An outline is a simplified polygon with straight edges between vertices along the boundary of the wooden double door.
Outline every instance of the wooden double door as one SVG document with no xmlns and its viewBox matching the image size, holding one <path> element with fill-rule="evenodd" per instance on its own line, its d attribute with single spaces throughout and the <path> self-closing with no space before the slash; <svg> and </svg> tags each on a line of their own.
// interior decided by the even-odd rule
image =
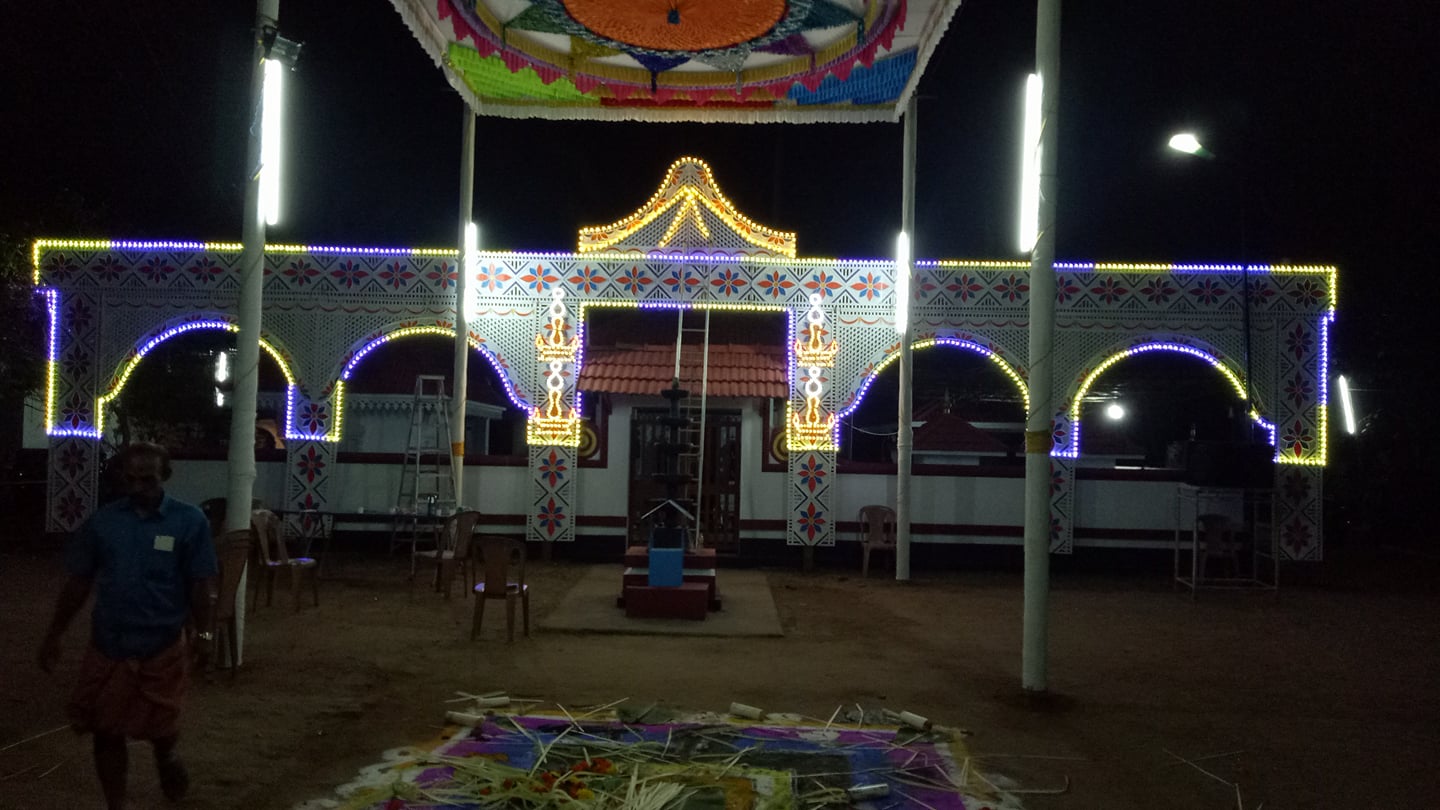
<svg viewBox="0 0 1440 810">
<path fill-rule="evenodd" d="M 711 409 L 705 417 L 703 468 L 699 470 L 699 480 L 680 486 L 679 500 L 693 502 L 697 489 L 700 493 L 699 526 L 704 548 L 714 548 L 718 553 L 737 553 L 739 542 L 739 501 L 741 470 L 741 412 Z M 631 430 L 628 511 L 631 543 L 643 544 L 648 536 L 649 524 L 639 519 L 666 498 L 666 483 L 657 479 L 667 468 L 663 455 L 668 436 L 666 427 L 661 420 L 669 411 L 663 408 L 638 408 L 632 413 Z"/>
</svg>

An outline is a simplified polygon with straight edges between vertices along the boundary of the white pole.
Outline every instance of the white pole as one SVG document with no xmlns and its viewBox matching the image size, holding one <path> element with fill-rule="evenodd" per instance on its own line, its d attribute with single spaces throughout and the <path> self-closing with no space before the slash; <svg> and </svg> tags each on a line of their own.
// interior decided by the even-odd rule
<svg viewBox="0 0 1440 810">
<path fill-rule="evenodd" d="M 248 529 L 256 470 L 254 451 L 261 315 L 262 309 L 264 249 L 266 230 L 260 190 L 261 154 L 261 121 L 264 95 L 263 30 L 276 27 L 278 19 L 278 0 L 258 0 L 252 66 L 252 81 L 250 125 L 245 167 L 248 173 L 245 184 L 236 362 L 233 371 L 234 381 L 228 454 L 228 483 L 225 527 L 227 531 Z"/>
<path fill-rule="evenodd" d="M 897 426 L 896 531 L 896 581 L 910 580 L 911 520 L 911 473 L 913 450 L 912 416 L 913 370 L 913 321 L 908 300 L 903 308 L 906 317 L 901 338 Z M 914 248 L 914 209 L 916 153 L 916 99 L 913 93 L 907 104 L 903 120 L 902 183 L 902 230 L 910 242 L 905 257 L 896 257 L 905 264 L 896 268 L 897 274 L 912 275 Z M 908 282 L 902 290 L 897 287 L 896 294 L 911 294 Z"/>
<path fill-rule="evenodd" d="M 462 160 L 460 174 L 459 226 L 461 248 L 458 262 L 455 305 L 455 328 L 451 425 L 451 460 L 456 511 L 466 506 L 463 486 L 465 446 L 465 422 L 468 382 L 468 361 L 469 357 L 467 308 L 466 303 L 471 241 L 468 234 L 472 224 L 476 125 L 475 116 L 468 104 L 462 101 L 463 118 L 462 129 Z"/>
<path fill-rule="evenodd" d="M 244 198 L 240 291 L 237 310 L 238 331 L 231 410 L 225 531 L 245 530 L 249 528 L 256 469 L 254 451 L 258 382 L 259 349 L 263 290 L 263 271 L 266 228 L 260 193 L 261 149 L 261 119 L 264 96 L 263 31 L 278 24 L 278 0 L 258 0 L 252 57 L 250 125 L 245 166 L 247 173 Z M 236 667 L 243 659 L 245 602 L 247 572 L 243 575 L 236 596 L 236 661 L 227 662 Z"/>
<path fill-rule="evenodd" d="M 1038 232 L 1031 256 L 1029 313 L 1030 407 L 1026 425 L 1025 521 L 1024 534 L 1024 607 L 1022 653 L 1022 688 L 1030 692 L 1046 691 L 1050 524 L 1051 451 L 1054 408 L 1052 400 L 1053 332 L 1055 289 L 1054 270 L 1058 133 L 1060 0 L 1039 0 L 1036 35 L 1036 69 L 1042 83 L 1039 171 L 1040 182 Z"/>
</svg>

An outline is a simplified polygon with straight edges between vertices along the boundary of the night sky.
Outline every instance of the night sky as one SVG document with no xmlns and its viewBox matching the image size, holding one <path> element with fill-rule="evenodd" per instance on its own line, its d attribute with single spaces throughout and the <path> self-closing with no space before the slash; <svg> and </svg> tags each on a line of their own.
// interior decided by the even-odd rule
<svg viewBox="0 0 1440 810">
<path fill-rule="evenodd" d="M 1195 3 L 1074 0 L 1065 7 L 1062 34 L 1058 259 L 1333 263 L 1342 268 L 1334 366 L 1359 380 L 1361 404 L 1392 411 L 1413 431 L 1434 377 L 1425 374 L 1420 394 L 1403 389 L 1429 352 L 1431 233 L 1440 217 L 1435 129 L 1422 124 L 1440 84 L 1434 53 L 1435 14 L 1420 0 Z M 26 235 L 239 240 L 252 3 L 137 0 L 126 3 L 14 3 L 3 26 L 5 145 L 0 230 Z M 485 247 L 570 251 L 578 227 L 616 220 L 646 200 L 673 159 L 689 153 L 709 161 L 722 188 L 743 211 L 768 225 L 798 232 L 801 256 L 875 257 L 889 253 L 900 216 L 901 125 L 650 125 L 481 119 L 475 212 Z M 386 0 L 281 0 L 280 28 L 306 45 L 290 89 L 287 221 L 269 232 L 271 241 L 365 245 L 454 246 L 462 104 Z M 920 83 L 917 256 L 1011 259 L 1020 88 L 1034 61 L 1034 3 L 1009 0 L 966 0 Z M 1182 127 L 1194 129 L 1222 160 L 1187 159 L 1164 148 L 1168 135 Z"/>
</svg>

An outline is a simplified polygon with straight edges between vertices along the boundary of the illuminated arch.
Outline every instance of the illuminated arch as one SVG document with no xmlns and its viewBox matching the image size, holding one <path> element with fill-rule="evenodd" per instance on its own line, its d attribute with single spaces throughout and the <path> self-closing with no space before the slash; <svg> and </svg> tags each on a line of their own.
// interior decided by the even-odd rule
<svg viewBox="0 0 1440 810">
<path fill-rule="evenodd" d="M 1021 396 L 1025 412 L 1029 413 L 1029 401 L 1028 386 L 1024 377 L 999 354 L 993 349 L 973 340 L 948 336 L 938 336 L 917 341 L 912 344 L 912 349 L 923 349 L 935 346 L 948 346 L 962 349 L 976 353 L 991 361 L 1002 373 L 1014 383 Z M 901 353 L 897 350 L 891 353 L 875 366 L 862 383 L 851 403 L 837 415 L 837 423 L 847 417 L 859 407 L 877 377 L 886 367 L 899 358 Z"/>
<path fill-rule="evenodd" d="M 1157 340 L 1133 345 L 1109 355 L 1084 376 L 1071 400 L 1068 412 L 1071 432 L 1069 449 L 1051 451 L 1054 456 L 1077 458 L 1080 452 L 1080 407 L 1088 391 L 1101 374 L 1122 360 L 1140 354 L 1155 352 L 1171 352 L 1199 358 L 1218 371 L 1234 390 L 1241 401 L 1247 400 L 1246 388 L 1241 375 L 1218 356 L 1220 352 L 1172 341 Z M 1276 426 L 1261 416 L 1260 412 L 1252 407 L 1249 417 L 1265 429 L 1272 447 L 1276 445 Z"/>
<path fill-rule="evenodd" d="M 420 335 L 443 336 L 453 340 L 455 336 L 455 327 L 441 324 L 419 324 L 409 323 L 405 325 L 394 325 L 353 344 L 331 389 L 334 420 L 325 440 L 338 442 L 342 435 L 345 388 L 356 369 L 366 357 L 376 349 L 393 340 Z M 514 384 L 505 366 L 472 331 L 467 337 L 467 342 L 471 349 L 480 353 L 489 363 L 501 381 L 507 396 L 514 405 L 528 413 L 533 409 Z"/>
<path fill-rule="evenodd" d="M 195 331 L 221 330 L 233 333 L 239 333 L 239 326 L 226 318 L 217 316 L 204 316 L 170 324 L 151 334 L 136 344 L 128 358 L 123 361 L 112 376 L 109 389 L 96 398 L 93 434 L 95 438 L 103 437 L 105 407 L 120 394 L 131 375 L 148 353 L 161 344 L 178 335 Z M 277 348 L 272 341 L 262 335 L 259 346 L 270 355 L 280 367 L 287 381 L 287 400 L 293 401 L 297 384 L 288 355 Z M 47 406 L 47 430 L 51 427 L 48 420 L 53 413 L 53 406 Z M 53 385 L 48 399 L 53 399 Z M 287 413 L 287 425 L 291 416 Z"/>
</svg>

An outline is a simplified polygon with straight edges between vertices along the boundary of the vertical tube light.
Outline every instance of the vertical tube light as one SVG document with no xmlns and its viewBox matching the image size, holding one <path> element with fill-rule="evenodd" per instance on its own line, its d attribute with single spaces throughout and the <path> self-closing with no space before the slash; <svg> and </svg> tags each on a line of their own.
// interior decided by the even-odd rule
<svg viewBox="0 0 1440 810">
<path fill-rule="evenodd" d="M 1018 247 L 1020 253 L 1029 255 L 1037 240 L 1040 196 L 1039 184 L 1042 83 L 1041 76 L 1032 73 L 1027 80 L 1025 91 L 1021 153 L 1020 202 L 1018 222 Z"/>
<path fill-rule="evenodd" d="M 896 242 L 895 291 L 895 329 L 898 334 L 903 335 L 907 333 L 909 321 L 910 283 L 911 270 L 910 245 L 908 233 L 902 231 L 898 234 Z"/>
<path fill-rule="evenodd" d="M 260 197 L 261 211 L 267 225 L 275 225 L 279 222 L 282 154 L 283 120 L 283 89 L 285 66 L 279 59 L 266 59 L 264 65 L 263 99 L 261 136 Z"/>
</svg>

